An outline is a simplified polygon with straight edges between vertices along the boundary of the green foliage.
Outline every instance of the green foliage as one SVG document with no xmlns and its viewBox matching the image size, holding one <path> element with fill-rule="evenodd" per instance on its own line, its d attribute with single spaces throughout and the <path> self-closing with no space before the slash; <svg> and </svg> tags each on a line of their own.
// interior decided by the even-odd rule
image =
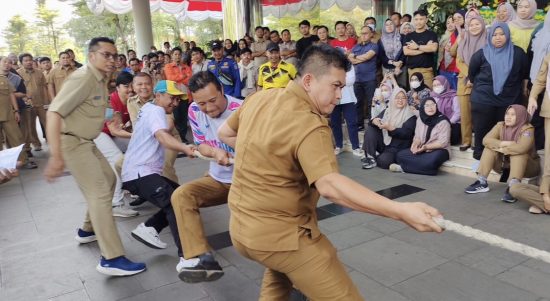
<svg viewBox="0 0 550 301">
<path fill-rule="evenodd" d="M 428 13 L 428 27 L 439 35 L 445 34 L 446 26 L 446 20 L 448 16 L 452 16 L 456 11 L 464 7 L 460 1 L 446 0 L 434 0 L 423 3 L 419 7 L 419 9 L 425 9 Z"/>
<path fill-rule="evenodd" d="M 50 56 L 54 55 L 60 52 L 63 45 L 60 41 L 62 34 L 62 29 L 56 24 L 59 16 L 58 11 L 48 9 L 45 5 L 38 5 L 36 12 L 37 21 L 34 24 L 34 28 L 33 32 L 39 33 L 36 37 L 36 42 L 33 48 L 33 53 L 39 53 L 46 54 Z"/>
<path fill-rule="evenodd" d="M 27 24 L 27 21 L 23 19 L 20 15 L 14 15 L 8 22 L 8 26 L 3 30 L 3 34 L 11 52 L 18 53 L 24 52 L 29 41 L 29 37 L 30 29 Z"/>
</svg>

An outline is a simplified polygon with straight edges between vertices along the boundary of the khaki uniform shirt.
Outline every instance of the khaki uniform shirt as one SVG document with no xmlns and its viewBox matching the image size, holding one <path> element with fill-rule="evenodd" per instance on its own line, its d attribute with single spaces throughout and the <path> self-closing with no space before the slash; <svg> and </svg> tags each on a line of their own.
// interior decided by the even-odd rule
<svg viewBox="0 0 550 301">
<path fill-rule="evenodd" d="M 58 94 L 59 94 L 64 83 L 68 76 L 76 70 L 76 68 L 72 66 L 68 67 L 69 68 L 57 67 L 51 69 L 46 80 L 47 80 L 47 84 L 53 84 L 56 96 Z"/>
<path fill-rule="evenodd" d="M 253 42 L 251 45 L 251 51 L 254 52 L 261 52 L 265 54 L 267 46 L 269 42 L 269 41 L 265 39 L 261 41 Z M 263 64 L 266 63 L 268 59 L 264 54 L 263 56 L 257 57 L 254 58 L 254 63 L 257 69 L 258 68 Z"/>
<path fill-rule="evenodd" d="M 96 138 L 103 128 L 105 117 L 105 109 L 108 105 L 108 100 L 107 85 L 108 77 L 89 64 L 78 69 L 64 82 L 63 87 L 52 102 L 49 108 L 50 111 L 56 112 L 62 116 L 64 123 L 61 131 L 63 134 L 72 135 L 87 140 L 92 140 Z"/>
<path fill-rule="evenodd" d="M 13 110 L 11 99 L 11 94 L 15 92 L 15 88 L 11 84 L 6 76 L 0 73 L 0 122 L 8 121 L 14 119 L 14 115 Z"/>
<path fill-rule="evenodd" d="M 236 159 L 232 185 L 228 198 L 231 212 L 230 231 L 232 237 L 247 247 L 255 250 L 270 251 L 298 250 L 299 232 L 306 231 L 313 239 L 321 235 L 317 223 L 316 207 L 320 195 L 313 185 L 319 179 L 328 174 L 338 172 L 337 162 L 333 151 L 331 131 L 326 118 L 317 112 L 312 102 L 302 87 L 291 80 L 286 88 L 265 90 L 256 93 L 248 98 L 241 108 L 233 113 L 227 121 L 228 125 L 238 133 L 236 144 Z"/>
<path fill-rule="evenodd" d="M 31 97 L 33 105 L 37 106 L 41 106 L 45 105 L 49 103 L 47 95 L 45 94 L 47 87 L 46 79 L 43 74 L 43 73 L 38 70 L 34 69 L 30 71 L 23 68 L 17 70 L 19 75 L 23 78 L 27 91 L 27 95 Z"/>
</svg>

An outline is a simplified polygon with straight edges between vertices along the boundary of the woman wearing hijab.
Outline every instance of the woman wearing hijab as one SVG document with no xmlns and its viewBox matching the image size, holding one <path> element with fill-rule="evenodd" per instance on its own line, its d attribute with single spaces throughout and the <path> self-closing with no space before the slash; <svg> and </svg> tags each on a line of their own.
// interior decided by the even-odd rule
<svg viewBox="0 0 550 301">
<path fill-rule="evenodd" d="M 488 43 L 473 55 L 470 62 L 468 77 L 473 84 L 471 99 L 471 106 L 475 137 L 474 158 L 479 160 L 483 151 L 482 139 L 498 121 L 502 121 L 508 105 L 522 103 L 522 92 L 528 96 L 527 84 L 528 80 L 528 61 L 527 56 L 521 48 L 513 45 L 510 39 L 510 32 L 507 24 L 497 22 L 490 29 L 488 36 Z"/>
<path fill-rule="evenodd" d="M 379 51 L 380 55 L 379 57 L 381 60 L 384 74 L 393 73 L 397 75 L 402 73 L 400 68 L 403 66 L 403 62 L 404 58 L 401 41 L 401 36 L 398 31 L 391 19 L 387 19 L 384 24 L 382 31 L 381 39 L 378 42 Z"/>
<path fill-rule="evenodd" d="M 446 32 L 441 38 L 439 42 L 438 61 L 438 66 L 439 74 L 445 76 L 451 87 L 454 91 L 457 88 L 458 74 L 459 71 L 456 65 L 456 60 L 453 56 L 451 52 L 452 46 L 456 43 L 458 36 L 455 32 L 456 27 L 453 21 L 453 17 L 451 16 L 447 18 L 446 27 Z"/>
<path fill-rule="evenodd" d="M 357 100 L 353 89 L 353 85 L 355 81 L 355 71 L 353 67 L 346 73 L 346 84 L 342 90 L 342 96 L 338 105 L 336 105 L 330 116 L 331 120 L 331 126 L 335 142 L 335 147 L 334 151 L 335 155 L 339 155 L 343 150 L 343 142 L 342 123 L 341 116 L 343 115 L 346 122 L 349 138 L 352 145 L 353 155 L 360 157 L 364 156 L 364 152 L 359 145 L 358 134 L 357 117 L 356 106 Z"/>
<path fill-rule="evenodd" d="M 498 5 L 498 6 L 496 10 L 496 18 L 495 18 L 493 23 L 495 22 L 499 22 L 506 23 L 511 21 L 515 19 L 516 15 L 516 13 L 512 5 L 508 2 L 503 2 Z"/>
<path fill-rule="evenodd" d="M 440 75 L 435 77 L 433 84 L 433 91 L 430 96 L 435 99 L 439 111 L 449 119 L 451 126 L 451 145 L 455 145 L 460 143 L 460 122 L 461 116 L 459 100 L 455 90 L 451 89 L 450 85 L 446 78 Z"/>
<path fill-rule="evenodd" d="M 520 0 L 517 5 L 517 9 L 516 16 L 513 20 L 508 23 L 510 29 L 512 44 L 521 47 L 526 53 L 531 40 L 532 34 L 535 29 L 540 23 L 534 19 L 537 9 L 537 4 L 535 0 Z"/>
<path fill-rule="evenodd" d="M 457 95 L 460 103 L 461 121 L 461 142 L 460 151 L 466 151 L 472 144 L 472 125 L 470 95 L 471 95 L 472 85 L 468 77 L 468 71 L 471 58 L 476 52 L 484 47 L 487 43 L 486 28 L 483 18 L 479 16 L 473 16 L 466 21 L 465 29 L 458 37 L 456 42 L 451 49 L 451 53 L 456 57 L 456 63 L 459 70 L 457 85 Z"/>
<path fill-rule="evenodd" d="M 447 117 L 438 110 L 438 105 L 434 98 L 430 97 L 422 101 L 419 110 L 419 115 L 420 119 L 416 123 L 415 134 L 410 149 L 404 149 L 397 153 L 396 158 L 397 163 L 390 165 L 389 170 L 395 172 L 402 172 L 426 175 L 436 175 L 440 167 L 445 161 L 449 160 L 449 153 L 451 129 L 450 123 Z"/>
<path fill-rule="evenodd" d="M 363 147 L 366 156 L 362 161 L 362 169 L 370 169 L 378 166 L 387 170 L 391 164 L 395 162 L 395 156 L 399 151 L 410 147 L 414 134 L 414 130 L 416 123 L 416 117 L 411 109 L 407 104 L 406 90 L 396 87 L 393 92 L 388 106 L 385 110 L 372 120 L 365 132 Z M 378 151 L 379 155 L 375 156 Z"/>
<path fill-rule="evenodd" d="M 373 99 L 372 104 L 371 112 L 372 116 L 377 116 L 386 109 L 393 91 L 393 87 L 398 85 L 392 84 L 392 81 L 388 81 L 386 77 L 375 91 Z M 395 79 L 392 80 L 395 81 Z"/>
<path fill-rule="evenodd" d="M 486 146 L 483 152 L 477 172 L 478 176 L 478 180 L 465 189 L 465 193 L 472 194 L 490 191 L 487 181 L 487 178 L 492 169 L 499 173 L 505 169 L 509 168 L 508 188 L 501 200 L 507 202 L 512 203 L 516 201 L 509 193 L 509 187 L 520 182 L 523 177 L 533 177 L 538 175 L 540 170 L 539 158 L 534 147 L 534 128 L 529 122 L 529 115 L 525 107 L 521 105 L 512 105 L 507 107 L 504 122 L 498 122 L 487 135 L 483 138 L 483 144 Z"/>
<path fill-rule="evenodd" d="M 430 96 L 431 91 L 427 85 L 425 85 L 423 76 L 421 72 L 416 72 L 411 75 L 409 84 L 411 89 L 407 92 L 408 104 L 413 107 L 417 108 L 421 102 Z"/>
</svg>

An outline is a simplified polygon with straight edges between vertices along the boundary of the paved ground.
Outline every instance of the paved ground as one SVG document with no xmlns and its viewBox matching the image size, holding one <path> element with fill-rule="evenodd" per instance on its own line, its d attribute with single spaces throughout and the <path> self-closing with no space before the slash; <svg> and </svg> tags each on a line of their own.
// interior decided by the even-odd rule
<svg viewBox="0 0 550 301">
<path fill-rule="evenodd" d="M 146 206 L 140 209 L 141 216 L 134 218 L 116 220 L 129 258 L 147 262 L 148 271 L 132 277 L 118 278 L 105 277 L 94 270 L 100 256 L 96 243 L 80 246 L 74 241 L 75 229 L 81 225 L 86 203 L 69 173 L 52 184 L 46 183 L 40 174 L 45 164 L 45 155 L 43 151 L 38 155 L 39 170 L 23 171 L 18 179 L 0 186 L 0 300 L 68 300 L 72 301 L 91 300 L 105 301 L 112 300 L 221 300 L 240 301 L 257 300 L 263 269 L 257 264 L 241 257 L 231 246 L 227 247 L 228 209 L 224 206 L 203 210 L 203 218 L 207 232 L 212 242 L 222 248 L 217 251 L 217 256 L 224 268 L 226 275 L 217 282 L 191 285 L 183 283 L 177 278 L 175 268 L 178 258 L 168 228 L 160 237 L 171 244 L 166 250 L 151 250 L 130 237 L 130 231 L 154 212 L 154 208 Z M 449 233 L 440 234 L 418 234 L 401 223 L 372 215 L 343 211 L 323 200 L 319 201 L 322 230 L 339 250 L 339 257 L 349 270 L 350 275 L 367 300 L 397 301 L 412 300 L 423 301 L 508 300 L 519 301 L 550 300 L 550 265 Z M 529 215 L 524 204 L 504 204 L 499 199 L 505 187 L 501 184 L 492 185 L 491 193 L 469 196 L 462 192 L 472 179 L 449 174 L 432 177 L 391 173 L 382 169 L 362 170 L 357 159 L 346 153 L 340 156 L 341 172 L 375 190 L 382 190 L 385 194 L 402 202 L 422 200 L 440 209 L 447 218 L 468 225 L 546 250 L 550 249 L 550 217 Z M 203 175 L 208 166 L 206 162 L 181 158 L 176 161 L 181 183 Z"/>
</svg>

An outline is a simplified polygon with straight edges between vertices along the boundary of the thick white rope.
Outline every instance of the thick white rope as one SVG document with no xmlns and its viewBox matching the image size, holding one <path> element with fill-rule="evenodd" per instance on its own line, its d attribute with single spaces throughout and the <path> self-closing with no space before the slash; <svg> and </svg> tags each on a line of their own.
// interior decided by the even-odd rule
<svg viewBox="0 0 550 301">
<path fill-rule="evenodd" d="M 216 162 L 217 161 L 213 158 L 207 157 L 203 155 L 197 150 L 195 150 L 193 154 L 194 156 L 203 160 L 212 161 L 212 162 Z M 230 164 L 234 164 L 234 158 L 229 158 L 229 162 Z"/>
<path fill-rule="evenodd" d="M 438 217 L 433 219 L 438 225 L 448 231 L 451 231 L 469 238 L 472 238 L 486 243 L 495 246 L 514 252 L 533 258 L 541 260 L 550 264 L 550 253 L 546 251 L 542 250 L 523 244 L 489 233 L 467 226 L 456 223 L 455 222 Z"/>
</svg>

